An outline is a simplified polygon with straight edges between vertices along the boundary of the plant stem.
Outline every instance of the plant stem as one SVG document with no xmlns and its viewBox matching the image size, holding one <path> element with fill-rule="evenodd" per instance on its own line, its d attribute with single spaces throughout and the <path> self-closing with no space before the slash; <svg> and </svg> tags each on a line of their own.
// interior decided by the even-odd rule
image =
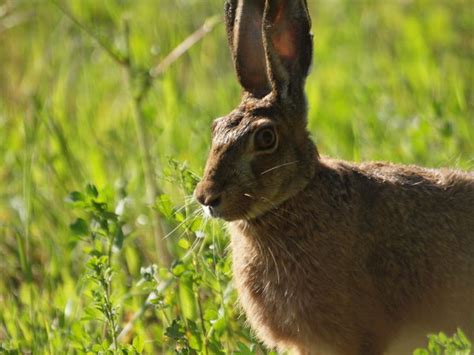
<svg viewBox="0 0 474 355">
<path fill-rule="evenodd" d="M 51 0 L 54 5 L 71 21 L 83 31 L 89 35 L 92 39 L 96 41 L 99 46 L 115 61 L 119 64 L 125 66 L 129 65 L 128 60 L 115 50 L 102 38 L 95 32 L 86 26 L 77 19 L 69 10 L 69 9 L 62 5 L 59 1 L 55 0 Z"/>
<path fill-rule="evenodd" d="M 111 299 L 111 286 L 110 282 L 106 280 L 105 292 L 106 310 L 106 316 L 108 320 L 110 329 L 110 333 L 112 340 L 114 351 L 118 350 L 117 333 L 117 332 L 114 313 L 113 307 L 110 297 Z"/>
<path fill-rule="evenodd" d="M 208 349 L 207 344 L 208 340 L 206 336 L 207 331 L 206 330 L 203 314 L 201 301 L 200 296 L 200 292 L 198 291 L 197 290 L 196 295 L 197 301 L 199 314 L 201 323 L 202 331 L 203 336 L 202 336 L 204 344 L 204 350 L 205 350 L 204 354 L 207 355 L 208 353 Z"/>
<path fill-rule="evenodd" d="M 133 94 L 133 85 L 136 80 L 137 72 L 134 67 L 129 41 L 130 35 L 130 30 L 128 22 L 125 22 L 125 34 L 128 62 L 126 66 L 129 88 L 131 90 L 133 98 L 132 102 L 134 119 L 135 123 L 145 181 L 147 198 L 147 202 L 151 208 L 154 204 L 159 192 L 153 167 L 153 159 L 151 154 L 151 150 L 145 128 L 145 118 L 143 112 L 142 103 L 145 96 L 149 89 L 149 77 L 144 80 L 137 94 Z M 151 209 L 153 231 L 156 251 L 159 260 L 162 265 L 169 265 L 172 259 L 167 247 L 161 223 L 161 217 L 158 211 Z"/>
<path fill-rule="evenodd" d="M 112 263 L 113 247 L 115 239 L 115 234 L 112 234 L 107 240 L 108 245 L 106 270 L 104 282 L 105 289 L 106 311 L 106 315 L 108 319 L 111 330 L 111 336 L 113 344 L 114 351 L 118 350 L 117 331 L 114 312 L 113 305 L 111 300 L 112 288 L 112 280 L 111 276 L 113 271 L 112 270 Z M 109 275 L 106 273 L 108 272 L 112 273 Z M 121 228 L 120 225 L 117 227 Z"/>
</svg>

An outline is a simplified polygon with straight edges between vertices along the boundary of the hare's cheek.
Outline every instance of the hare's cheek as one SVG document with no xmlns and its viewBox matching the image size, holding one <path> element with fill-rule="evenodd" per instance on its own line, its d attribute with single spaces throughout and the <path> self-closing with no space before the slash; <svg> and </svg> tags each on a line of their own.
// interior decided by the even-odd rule
<svg viewBox="0 0 474 355">
<path fill-rule="evenodd" d="M 231 178 L 230 185 L 234 187 L 233 191 L 242 190 L 246 190 L 250 189 L 255 185 L 256 179 L 252 165 L 251 159 L 242 159 L 236 163 L 235 168 L 235 174 Z"/>
</svg>

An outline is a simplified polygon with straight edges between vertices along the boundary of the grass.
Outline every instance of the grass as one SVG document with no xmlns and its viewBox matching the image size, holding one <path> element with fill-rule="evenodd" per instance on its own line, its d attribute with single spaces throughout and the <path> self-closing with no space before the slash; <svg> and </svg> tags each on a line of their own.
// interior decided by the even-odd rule
<svg viewBox="0 0 474 355">
<path fill-rule="evenodd" d="M 240 90 L 233 71 L 222 23 L 218 25 L 146 86 L 148 69 L 156 67 L 173 49 L 211 17 L 222 14 L 222 1 L 119 0 L 93 1 L 6 0 L 0 3 L 0 298 L 0 348 L 11 353 L 69 353 L 106 352 L 113 348 L 129 352 L 267 353 L 252 336 L 235 306 L 236 296 L 232 284 L 225 231 L 219 223 L 203 221 L 189 197 L 205 161 L 210 141 L 210 121 L 229 112 L 239 101 Z M 350 160 L 384 160 L 435 167 L 444 166 L 472 170 L 474 165 L 474 11 L 469 0 L 395 0 L 391 1 L 309 0 L 315 36 L 315 61 L 306 86 L 310 105 L 309 125 L 321 153 Z M 163 247 L 157 241 L 160 232 L 164 235 L 171 266 L 164 263 Z M 60 8 L 66 9 L 78 23 L 71 20 Z"/>
</svg>

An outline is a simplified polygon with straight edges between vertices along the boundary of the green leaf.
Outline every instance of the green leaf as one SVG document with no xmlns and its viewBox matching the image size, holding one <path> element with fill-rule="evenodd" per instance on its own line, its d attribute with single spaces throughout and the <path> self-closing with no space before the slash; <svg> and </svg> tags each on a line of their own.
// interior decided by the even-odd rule
<svg viewBox="0 0 474 355">
<path fill-rule="evenodd" d="M 144 349 L 144 342 L 143 338 L 139 335 L 137 335 L 133 340 L 133 344 L 132 342 L 133 347 L 138 353 L 142 353 Z"/>
<path fill-rule="evenodd" d="M 73 202 L 81 202 L 85 201 L 85 196 L 83 193 L 76 191 L 72 191 L 74 192 L 69 193 L 67 200 Z"/>
<path fill-rule="evenodd" d="M 209 343 L 207 346 L 209 350 L 209 353 L 214 355 L 218 355 L 225 354 L 222 350 L 222 346 L 220 343 L 217 345 L 213 343 Z M 252 353 L 250 354 L 256 354 L 254 353 L 256 352 Z"/>
<path fill-rule="evenodd" d="M 77 236 L 87 236 L 89 233 L 89 227 L 87 223 L 84 219 L 80 218 L 79 218 L 69 226 L 70 230 Z"/>
<path fill-rule="evenodd" d="M 168 195 L 164 194 L 161 195 L 156 198 L 156 207 L 161 214 L 165 217 L 169 219 L 172 219 L 173 213 L 173 207 L 170 199 Z"/>
<path fill-rule="evenodd" d="M 185 265 L 181 262 L 177 262 L 176 264 L 172 266 L 172 272 L 174 276 L 179 277 L 186 271 L 186 269 Z"/>
<path fill-rule="evenodd" d="M 204 223 L 202 218 L 194 218 L 194 219 L 190 225 L 188 227 L 191 231 L 196 232 L 200 231 L 201 232 L 200 235 L 202 234 L 201 238 L 202 237 L 206 235 L 201 231 L 200 230 L 205 222 Z"/>
<path fill-rule="evenodd" d="M 458 328 L 457 331 L 457 335 L 459 339 L 462 343 L 464 345 L 465 345 L 470 348 L 471 347 L 471 343 L 465 334 L 462 330 L 463 329 Z"/>
<path fill-rule="evenodd" d="M 448 338 L 445 333 L 441 332 L 438 335 L 438 339 L 441 343 L 446 344 L 447 344 L 448 340 Z"/>
<path fill-rule="evenodd" d="M 189 249 L 190 245 L 189 241 L 185 239 L 180 239 L 178 243 L 179 246 L 184 249 L 187 250 Z"/>
<path fill-rule="evenodd" d="M 166 336 L 175 340 L 177 340 L 181 339 L 184 335 L 185 334 L 183 330 L 184 329 L 181 320 L 178 318 L 173 320 L 171 325 L 170 326 L 166 328 L 165 333 Z"/>
<path fill-rule="evenodd" d="M 108 215 L 112 215 L 113 218 L 116 215 L 110 212 L 107 212 L 107 203 L 103 202 L 99 202 L 92 200 L 92 205 L 97 212 L 106 214 L 108 218 Z"/>
<path fill-rule="evenodd" d="M 193 350 L 197 350 L 197 351 L 201 350 L 202 346 L 202 342 L 199 337 L 193 334 L 190 334 L 188 337 L 189 345 Z"/>
<path fill-rule="evenodd" d="M 210 321 L 215 320 L 219 318 L 219 315 L 216 309 L 210 307 L 213 307 L 211 306 L 205 310 L 204 315 L 204 319 Z"/>
<path fill-rule="evenodd" d="M 179 288 L 179 298 L 183 314 L 185 318 L 192 319 L 197 319 L 197 306 L 195 300 L 195 295 L 193 291 L 193 275 L 189 272 L 185 272 L 180 279 Z"/>
<path fill-rule="evenodd" d="M 94 198 L 97 198 L 99 194 L 97 188 L 92 184 L 87 184 L 86 189 L 86 194 Z"/>
<path fill-rule="evenodd" d="M 222 317 L 218 319 L 213 325 L 214 330 L 217 332 L 221 331 L 225 329 L 227 325 L 224 317 Z"/>
<path fill-rule="evenodd" d="M 201 350 L 202 348 L 203 342 L 201 338 L 202 334 L 201 330 L 194 321 L 193 321 L 189 319 L 187 321 L 187 327 L 188 329 L 187 336 L 190 348 L 194 349 L 195 350 Z"/>
<path fill-rule="evenodd" d="M 114 240 L 114 244 L 118 249 L 122 249 L 124 240 L 125 237 L 121 227 L 120 228 L 120 224 L 118 227 L 117 225 L 117 229 Z"/>
<path fill-rule="evenodd" d="M 244 344 L 239 342 L 238 344 L 239 350 L 237 353 L 237 354 L 242 355 L 251 355 L 256 353 L 249 348 L 249 347 Z"/>
</svg>

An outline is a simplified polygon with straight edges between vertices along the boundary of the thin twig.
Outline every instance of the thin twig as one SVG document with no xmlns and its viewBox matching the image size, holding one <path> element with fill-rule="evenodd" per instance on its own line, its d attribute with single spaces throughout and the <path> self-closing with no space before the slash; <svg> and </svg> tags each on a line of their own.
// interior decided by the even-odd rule
<svg viewBox="0 0 474 355">
<path fill-rule="evenodd" d="M 24 12 L 20 13 L 15 13 L 6 15 L 3 17 L 0 16 L 0 34 L 26 22 L 33 17 L 33 13 L 29 12 Z"/>
<path fill-rule="evenodd" d="M 168 67 L 172 64 L 195 44 L 203 38 L 207 34 L 218 24 L 221 22 L 221 18 L 218 14 L 207 19 L 202 26 L 189 36 L 169 53 L 160 63 L 150 70 L 150 76 L 154 78 L 160 75 L 166 71 Z"/>
<path fill-rule="evenodd" d="M 103 40 L 100 35 L 89 28 L 82 23 L 65 7 L 57 0 L 51 0 L 54 5 L 71 21 L 87 34 L 94 40 L 95 40 L 100 47 L 109 54 L 110 57 L 119 64 L 124 66 L 128 66 L 128 58 L 118 53 Z"/>
</svg>

